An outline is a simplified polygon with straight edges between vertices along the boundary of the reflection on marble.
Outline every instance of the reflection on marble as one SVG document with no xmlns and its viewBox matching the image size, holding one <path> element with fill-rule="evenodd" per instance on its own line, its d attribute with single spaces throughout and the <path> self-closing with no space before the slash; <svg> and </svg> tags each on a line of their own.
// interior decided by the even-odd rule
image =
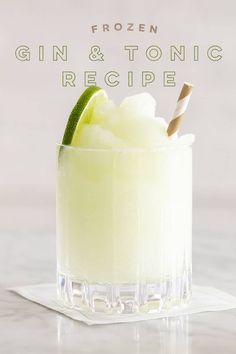
<svg viewBox="0 0 236 354">
<path fill-rule="evenodd" d="M 59 353 L 61 354 L 67 351 L 72 351 L 75 347 L 80 349 L 81 353 L 86 353 L 93 346 L 93 352 L 99 354 L 116 354 L 125 353 L 127 349 L 129 353 L 135 354 L 144 353 L 152 353 L 152 349 L 161 354 L 191 354 L 191 349 L 189 344 L 188 329 L 188 316 L 184 316 L 186 317 L 163 319 L 157 321 L 139 322 L 131 324 L 117 325 L 89 326 L 82 326 L 78 334 L 78 327 L 76 323 L 64 317 L 58 317 L 58 341 Z"/>
<path fill-rule="evenodd" d="M 53 230 L 49 233 L 43 229 L 42 220 L 47 217 L 46 212 L 38 210 L 39 224 L 34 230 L 31 222 L 31 229 L 26 230 L 18 224 L 8 223 L 9 228 L 4 228 L 0 236 L 0 264 L 1 268 L 0 291 L 0 354 L 83 354 L 87 353 L 102 354 L 119 354 L 123 353 L 132 354 L 236 354 L 236 310 L 204 313 L 176 318 L 112 325 L 88 326 L 65 317 L 7 291 L 6 288 L 16 286 L 46 282 L 53 282 L 55 278 L 55 236 Z M 195 220 L 193 246 L 193 257 L 194 281 L 200 285 L 211 285 L 230 293 L 236 296 L 236 238 L 235 211 L 216 209 L 195 214 Z M 29 220 L 37 220 L 37 210 L 30 211 L 30 207 L 27 211 Z"/>
</svg>

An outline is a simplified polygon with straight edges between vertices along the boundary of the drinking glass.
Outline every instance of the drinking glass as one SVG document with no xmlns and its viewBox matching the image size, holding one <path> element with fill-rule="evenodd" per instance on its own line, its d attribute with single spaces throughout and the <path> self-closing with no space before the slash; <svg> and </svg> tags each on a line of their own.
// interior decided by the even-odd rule
<svg viewBox="0 0 236 354">
<path fill-rule="evenodd" d="M 57 210 L 57 286 L 59 299 L 67 306 L 78 309 L 85 313 L 103 313 L 115 315 L 159 312 L 178 306 L 188 301 L 191 295 L 192 261 L 191 249 L 192 233 L 192 149 L 190 144 L 172 143 L 152 149 L 88 149 L 58 144 Z"/>
</svg>

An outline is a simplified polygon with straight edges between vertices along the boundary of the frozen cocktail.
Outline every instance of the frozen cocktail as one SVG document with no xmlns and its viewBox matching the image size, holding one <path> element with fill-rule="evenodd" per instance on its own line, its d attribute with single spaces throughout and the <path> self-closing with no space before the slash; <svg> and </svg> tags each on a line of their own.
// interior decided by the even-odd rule
<svg viewBox="0 0 236 354">
<path fill-rule="evenodd" d="M 77 308 L 83 312 L 100 312 L 111 314 L 158 312 L 181 304 L 189 299 L 191 292 L 191 256 L 192 174 L 191 147 L 194 137 L 190 134 L 179 137 L 176 132 L 168 133 L 170 129 L 164 119 L 155 117 L 156 102 L 151 95 L 144 93 L 125 98 L 118 106 L 109 100 L 104 90 L 91 86 L 82 95 L 72 112 L 67 124 L 62 144 L 58 145 L 57 223 L 57 250 L 58 296 L 66 305 Z"/>
</svg>

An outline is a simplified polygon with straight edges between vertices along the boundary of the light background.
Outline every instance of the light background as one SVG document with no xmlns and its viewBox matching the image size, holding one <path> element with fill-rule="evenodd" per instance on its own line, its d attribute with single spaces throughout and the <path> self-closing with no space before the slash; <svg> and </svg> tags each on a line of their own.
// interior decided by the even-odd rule
<svg viewBox="0 0 236 354">
<path fill-rule="evenodd" d="M 86 2 L 77 0 L 61 1 L 0 0 L 0 41 L 1 45 L 0 58 L 0 147 L 1 151 L 0 198 L 1 230 L 55 230 L 55 144 L 60 141 L 68 115 L 75 101 L 83 88 L 83 81 L 81 75 L 84 70 L 96 70 L 101 73 L 114 69 L 120 72 L 122 79 L 128 70 L 137 71 L 137 77 L 142 70 L 153 70 L 161 82 L 163 70 L 177 70 L 176 88 L 163 88 L 162 83 L 158 82 L 147 88 L 156 98 L 158 103 L 157 114 L 169 118 L 172 112 L 183 81 L 192 81 L 195 87 L 191 102 L 181 132 L 193 132 L 197 135 L 194 147 L 194 204 L 196 211 L 196 221 L 204 220 L 205 208 L 226 208 L 221 219 L 215 220 L 214 211 L 210 212 L 207 222 L 225 228 L 229 223 L 233 226 L 236 196 L 236 141 L 235 137 L 236 125 L 235 102 L 236 93 L 235 84 L 235 43 L 234 38 L 236 31 L 235 15 L 236 7 L 234 0 L 221 2 L 211 0 L 173 1 L 115 1 L 103 0 Z M 90 25 L 121 22 L 125 25 L 128 22 L 158 25 L 158 34 L 131 32 L 119 32 L 90 34 Z M 61 83 L 61 70 L 72 70 L 80 75 L 78 85 L 74 88 L 62 88 Z M 186 61 L 171 63 L 168 54 L 170 45 L 186 45 Z M 94 44 L 100 44 L 107 60 L 103 63 L 91 63 L 88 59 L 89 47 Z M 141 91 L 140 84 L 129 90 L 123 82 L 119 87 L 109 89 L 109 94 L 118 101 L 121 97 Z M 150 62 L 144 57 L 145 49 L 152 44 L 161 46 L 164 57 L 158 62 Z M 52 45 L 68 45 L 68 62 L 52 62 Z M 210 62 L 206 56 L 206 49 L 215 43 L 223 47 L 223 59 L 218 62 Z M 31 62 L 18 62 L 14 56 L 15 48 L 20 45 L 28 45 L 31 50 Z M 125 44 L 138 44 L 140 48 L 135 63 L 129 63 L 122 49 Z M 37 58 L 37 48 L 40 44 L 45 46 L 45 62 L 39 62 Z M 193 45 L 200 45 L 200 62 L 194 62 L 192 58 Z M 103 81 L 99 79 L 98 84 L 104 86 Z"/>
</svg>

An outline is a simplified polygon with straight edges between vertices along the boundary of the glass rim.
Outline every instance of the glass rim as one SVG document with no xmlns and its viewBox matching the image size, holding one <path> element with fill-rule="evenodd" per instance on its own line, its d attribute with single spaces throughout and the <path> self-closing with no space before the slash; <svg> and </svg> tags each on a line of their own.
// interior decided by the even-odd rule
<svg viewBox="0 0 236 354">
<path fill-rule="evenodd" d="M 154 152 L 162 150 L 171 150 L 187 148 L 191 148 L 194 142 L 187 142 L 189 143 L 183 142 L 173 142 L 169 144 L 161 144 L 151 148 L 150 147 L 146 148 L 138 147 L 129 147 L 121 148 L 123 147 L 117 148 L 89 148 L 70 145 L 66 145 L 61 143 L 56 143 L 56 147 L 59 149 L 62 148 L 66 150 L 70 150 L 84 152 L 118 152 L 116 153 L 128 152 L 132 153 L 137 152 Z"/>
</svg>

